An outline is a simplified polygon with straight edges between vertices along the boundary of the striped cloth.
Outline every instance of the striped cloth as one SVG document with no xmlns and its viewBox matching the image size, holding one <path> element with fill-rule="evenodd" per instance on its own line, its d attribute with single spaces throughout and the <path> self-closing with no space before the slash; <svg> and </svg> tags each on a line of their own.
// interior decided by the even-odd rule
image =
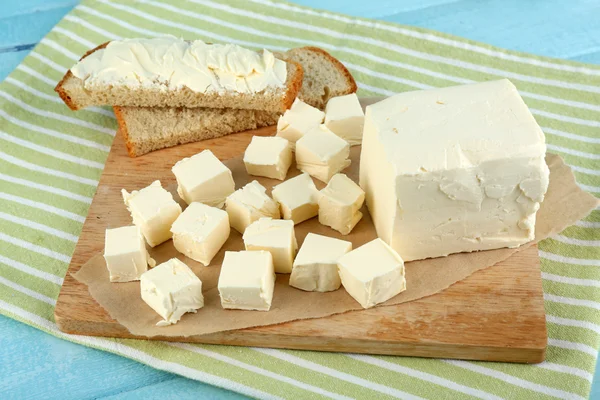
<svg viewBox="0 0 600 400">
<path fill-rule="evenodd" d="M 600 210 L 540 245 L 549 337 L 547 361 L 536 366 L 311 352 L 168 343 L 71 336 L 58 331 L 53 319 L 54 304 L 114 136 L 116 123 L 110 109 L 94 108 L 76 112 L 69 111 L 52 91 L 55 84 L 84 51 L 110 39 L 168 34 L 214 42 L 230 42 L 253 48 L 279 50 L 306 45 L 320 46 L 344 61 L 359 82 L 360 95 L 390 95 L 397 92 L 454 85 L 507 77 L 514 82 L 545 132 L 549 150 L 560 154 L 574 170 L 580 186 L 589 191 L 600 194 L 600 67 L 516 53 L 430 31 L 338 15 L 265 0 L 239 1 L 157 1 L 136 2 L 85 1 L 59 23 L 0 87 L 0 309 L 2 313 L 65 339 L 125 356 L 155 367 L 260 398 L 377 397 L 423 398 L 586 398 L 589 392 L 600 341 Z"/>
</svg>

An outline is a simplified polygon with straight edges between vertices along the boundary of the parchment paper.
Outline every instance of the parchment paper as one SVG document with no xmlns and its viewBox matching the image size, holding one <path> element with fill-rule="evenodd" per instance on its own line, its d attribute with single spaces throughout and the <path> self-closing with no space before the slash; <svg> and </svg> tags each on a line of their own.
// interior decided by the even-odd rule
<svg viewBox="0 0 600 400">
<path fill-rule="evenodd" d="M 195 314 L 186 314 L 177 324 L 165 327 L 154 326 L 161 318 L 141 300 L 139 282 L 121 283 L 110 283 L 104 259 L 101 254 L 94 256 L 73 276 L 79 281 L 87 285 L 91 295 L 110 315 L 133 334 L 143 336 L 191 336 L 258 326 L 269 325 L 300 319 L 317 318 L 361 309 L 360 305 L 346 293 L 343 287 L 336 291 L 327 293 L 305 292 L 288 286 L 289 274 L 278 274 L 271 311 L 265 312 L 257 311 L 225 310 L 221 308 L 217 285 L 221 264 L 225 250 L 244 250 L 242 236 L 233 229 L 230 238 L 209 266 L 205 267 L 177 252 L 169 241 L 149 251 L 158 264 L 176 256 L 190 266 L 203 282 L 205 306 Z M 406 266 L 407 290 L 379 306 L 389 306 L 417 299 L 437 293 L 477 271 L 495 264 L 509 257 L 519 250 L 557 233 L 586 215 L 599 204 L 597 199 L 579 188 L 569 167 L 565 165 L 559 156 L 549 154 L 546 159 L 550 169 L 550 185 L 544 202 L 538 212 L 535 241 L 515 249 L 502 249 L 451 255 L 447 257 L 409 262 Z M 322 225 L 314 218 L 296 226 L 296 234 L 300 246 L 308 232 L 312 232 L 352 241 L 355 248 L 375 238 L 376 233 L 367 209 L 363 207 L 363 218 L 349 236 L 343 236 L 329 228 Z M 247 176 L 241 157 L 224 162 L 232 170 L 237 189 L 254 178 L 269 189 L 280 181 Z M 353 147 L 351 153 L 352 163 L 344 172 L 354 180 L 358 181 L 359 147 Z M 293 166 L 288 178 L 299 173 Z M 174 185 L 169 190 L 178 198 Z M 319 189 L 325 186 L 318 182 Z"/>
</svg>

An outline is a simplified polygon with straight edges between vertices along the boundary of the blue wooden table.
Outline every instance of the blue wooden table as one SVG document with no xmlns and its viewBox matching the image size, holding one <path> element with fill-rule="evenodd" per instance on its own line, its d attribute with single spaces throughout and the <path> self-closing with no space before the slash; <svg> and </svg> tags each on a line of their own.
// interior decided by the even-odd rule
<svg viewBox="0 0 600 400">
<path fill-rule="evenodd" d="M 491 0 L 484 2 L 472 0 L 406 0 L 400 1 L 378 0 L 371 1 L 341 0 L 303 0 L 295 2 L 308 6 L 326 8 L 332 11 L 429 28 L 512 49 L 548 56 L 600 64 L 600 0 L 573 0 L 569 2 L 550 0 L 542 2 L 523 2 L 519 0 Z M 18 322 L 0 316 L 0 398 L 35 398 L 56 399 L 107 398 L 113 399 L 146 398 L 176 399 L 219 398 L 242 398 L 237 394 L 154 369 L 121 357 L 60 340 Z M 78 1 L 72 0 L 20 0 L 2 2 L 0 9 L 0 81 L 13 70 L 29 51 Z M 600 399 L 600 374 L 597 368 L 591 399 Z"/>
</svg>

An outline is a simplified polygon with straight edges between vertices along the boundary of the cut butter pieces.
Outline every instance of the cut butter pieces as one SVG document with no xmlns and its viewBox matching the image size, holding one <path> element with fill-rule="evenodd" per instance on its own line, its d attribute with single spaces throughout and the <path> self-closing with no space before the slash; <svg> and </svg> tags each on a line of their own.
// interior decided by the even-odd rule
<svg viewBox="0 0 600 400">
<path fill-rule="evenodd" d="M 341 284 L 337 262 L 340 257 L 352 250 L 352 242 L 341 240 L 325 236 L 309 233 L 306 237 L 295 259 L 290 277 L 289 285 L 307 291 L 311 291 L 324 292 L 337 290 Z"/>
<path fill-rule="evenodd" d="M 369 308 L 390 299 L 406 289 L 406 283 L 404 273 L 404 263 L 401 257 L 390 247 L 384 242 L 378 238 L 344 255 L 338 259 L 338 264 L 341 281 L 346 291 L 364 308 Z"/>
<path fill-rule="evenodd" d="M 356 225 L 361 219 L 363 214 L 359 211 L 364 202 L 365 194 L 363 190 L 354 182 L 344 174 L 336 174 L 331 179 L 326 187 L 320 191 L 320 195 L 318 203 L 319 207 L 318 215 L 320 223 L 330 227 L 345 235 L 349 234 Z"/>
<path fill-rule="evenodd" d="M 237 190 L 226 199 L 226 211 L 229 216 L 229 221 L 232 227 L 242 234 L 250 224 L 259 219 L 265 217 L 276 219 L 280 217 L 279 205 L 266 194 L 266 188 L 256 181 L 252 181 L 242 188 Z"/>
<path fill-rule="evenodd" d="M 228 213 L 223 210 L 200 203 L 195 202 L 190 204 L 182 214 L 176 219 L 171 228 L 173 235 L 173 243 L 175 248 L 184 255 L 207 266 L 209 265 L 214 257 L 228 239 L 230 234 L 230 225 Z"/>
<path fill-rule="evenodd" d="M 269 218 L 261 218 L 248 226 L 243 236 L 244 245 L 246 250 L 262 250 L 270 252 L 272 255 L 275 272 L 280 273 L 291 273 L 294 259 L 298 247 L 295 235 L 294 225 L 293 221 L 285 220 L 276 220 Z"/>
<path fill-rule="evenodd" d="M 231 171 L 209 150 L 205 150 L 189 158 L 184 158 L 178 162 L 171 168 L 176 178 L 178 185 L 177 191 L 179 195 L 186 203 L 199 202 L 211 206 L 221 208 L 223 205 L 227 196 L 234 192 L 235 186 Z"/>
<path fill-rule="evenodd" d="M 146 249 L 144 238 L 140 230 L 137 226 L 128 226 L 112 229 L 107 229 L 105 233 L 105 246 L 104 255 L 111 282 L 126 282 L 139 280 L 141 275 L 148 270 L 148 265 L 154 266 L 155 262 L 149 255 Z"/>
<path fill-rule="evenodd" d="M 284 114 L 279 118 L 277 126 L 277 136 L 287 139 L 290 143 L 291 148 L 295 149 L 296 142 L 306 134 L 310 130 L 318 126 L 324 121 L 325 113 L 320 110 L 305 103 L 299 99 L 296 99 L 289 110 L 286 110 Z"/>
<path fill-rule="evenodd" d="M 350 146 L 346 141 L 333 133 L 324 125 L 320 125 L 308 131 L 296 144 L 296 161 L 298 169 L 326 183 L 330 180 L 332 176 L 349 166 L 351 162 L 349 158 Z"/>
<path fill-rule="evenodd" d="M 308 174 L 304 173 L 273 187 L 272 194 L 273 198 L 279 203 L 283 218 L 287 220 L 292 220 L 295 225 L 318 215 L 318 202 L 319 192 Z"/>
<path fill-rule="evenodd" d="M 234 252 L 226 250 L 218 282 L 218 289 L 222 307 L 226 309 L 234 309 L 268 311 L 271 306 L 275 281 L 275 276 L 272 255 L 266 251 L 244 251 Z"/>
<path fill-rule="evenodd" d="M 351 145 L 360 145 L 362 141 L 362 137 L 364 121 L 364 113 L 356 93 L 331 98 L 326 105 L 325 114 L 325 125 L 335 134 L 345 140 Z"/>
<path fill-rule="evenodd" d="M 407 261 L 443 256 L 453 253 L 519 246 L 534 238 L 536 215 L 548 187 L 549 171 L 545 161 L 546 148 L 544 135 L 512 83 L 508 79 L 433 90 L 402 93 L 367 107 L 360 166 L 360 184 L 366 193 L 366 202 L 379 236 Z"/>
<path fill-rule="evenodd" d="M 165 326 L 177 323 L 181 319 L 182 315 L 188 312 L 194 312 L 204 306 L 204 300 L 202 292 L 202 282 L 193 272 L 188 266 L 176 258 L 173 258 L 144 273 L 141 277 L 141 297 L 149 306 L 164 319 L 156 324 L 159 326 Z"/>
<path fill-rule="evenodd" d="M 243 160 L 248 174 L 250 175 L 267 177 L 273 179 L 284 180 L 292 161 L 292 150 L 289 141 L 281 137 L 269 137 L 253 136 L 251 141 L 244 154 Z"/>
<path fill-rule="evenodd" d="M 121 192 L 126 206 L 130 212 L 134 224 L 139 227 L 147 242 L 152 248 L 164 242 L 172 237 L 170 229 L 172 223 L 181 213 L 181 208 L 170 193 L 162 187 L 160 181 L 157 180 L 147 187 L 137 191 L 128 192 L 123 188 Z"/>
</svg>

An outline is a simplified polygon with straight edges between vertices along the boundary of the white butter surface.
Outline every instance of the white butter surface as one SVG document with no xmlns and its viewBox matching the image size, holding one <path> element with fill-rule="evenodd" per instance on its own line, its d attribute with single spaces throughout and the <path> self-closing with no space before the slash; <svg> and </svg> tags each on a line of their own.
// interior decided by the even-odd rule
<svg viewBox="0 0 600 400">
<path fill-rule="evenodd" d="M 261 218 L 247 227 L 243 235 L 243 238 L 246 250 L 262 250 L 270 252 L 272 254 L 275 272 L 280 273 L 291 273 L 295 255 L 298 248 L 293 221 L 267 218 Z"/>
<path fill-rule="evenodd" d="M 362 137 L 364 122 L 364 113 L 362 107 L 356 94 L 352 94 L 330 98 L 326 106 L 325 113 L 325 125 L 335 134 L 345 140 L 351 145 L 360 145 L 362 141 Z"/>
<path fill-rule="evenodd" d="M 226 212 L 228 213 L 231 226 L 239 232 L 243 234 L 246 229 L 250 224 L 259 219 L 265 217 L 276 219 L 280 217 L 279 205 L 266 194 L 266 188 L 256 181 L 252 181 L 229 196 L 226 201 Z"/>
<path fill-rule="evenodd" d="M 127 192 L 124 188 L 121 192 L 126 206 L 130 212 L 134 224 L 139 227 L 146 240 L 151 247 L 157 246 L 172 237 L 170 230 L 172 224 L 181 213 L 181 208 L 170 193 L 162 187 L 160 181 L 154 181 L 151 185 L 138 191 Z"/>
<path fill-rule="evenodd" d="M 287 139 L 290 143 L 292 150 L 294 150 L 296 142 L 312 129 L 318 126 L 324 121 L 325 113 L 320 110 L 305 103 L 297 98 L 292 105 L 290 109 L 285 111 L 285 113 L 279 118 L 277 126 L 277 136 Z"/>
<path fill-rule="evenodd" d="M 320 191 L 319 203 L 319 222 L 324 225 L 329 226 L 344 235 L 348 235 L 361 219 L 363 214 L 359 211 L 364 202 L 365 194 L 363 190 L 354 182 L 344 174 L 336 174 L 331 179 L 326 187 Z"/>
<path fill-rule="evenodd" d="M 211 206 L 220 208 L 224 204 L 226 197 L 235 191 L 235 184 L 230 170 L 209 150 L 205 150 L 191 157 L 182 159 L 173 166 L 172 170 L 177 180 L 178 186 L 177 191 L 180 197 L 189 204 L 193 202 L 199 202 Z"/>
<path fill-rule="evenodd" d="M 181 319 L 182 315 L 188 312 L 195 312 L 204 306 L 204 300 L 202 292 L 202 282 L 193 272 L 188 266 L 176 258 L 173 258 L 144 273 L 141 277 L 141 297 L 149 306 L 161 316 L 164 320 L 157 323 L 157 326 L 165 326 L 177 323 Z"/>
<path fill-rule="evenodd" d="M 334 134 L 324 125 L 320 125 L 308 131 L 296 144 L 296 162 L 299 169 L 326 183 L 330 180 L 332 176 L 341 171 L 349 166 L 351 162 L 349 158 L 350 148 L 348 142 Z"/>
<path fill-rule="evenodd" d="M 280 205 L 282 218 L 293 221 L 297 224 L 314 217 L 318 215 L 318 201 L 319 193 L 311 177 L 307 173 L 303 173 L 280 184 L 273 187 L 272 196 Z"/>
<path fill-rule="evenodd" d="M 145 246 L 145 241 L 140 229 L 136 226 L 127 226 L 113 229 L 107 229 L 105 233 L 105 245 L 104 256 L 109 272 L 111 282 L 125 282 L 139 280 L 141 275 L 148 270 L 148 265 L 154 266 L 155 262 L 149 255 Z"/>
<path fill-rule="evenodd" d="M 253 136 L 251 141 L 244 154 L 244 164 L 249 175 L 262 176 L 274 179 L 284 180 L 292 161 L 292 152 L 290 144 L 288 140 L 281 137 L 272 137 Z"/>
<path fill-rule="evenodd" d="M 173 235 L 173 243 L 175 248 L 180 252 L 190 258 L 201 263 L 205 266 L 209 265 L 214 257 L 228 239 L 230 234 L 230 226 L 228 214 L 223 210 L 200 203 L 195 202 L 190 204 L 180 216 L 176 219 L 171 228 Z"/>
<path fill-rule="evenodd" d="M 402 93 L 367 107 L 361 157 L 360 184 L 366 193 L 366 201 L 379 237 L 389 244 L 407 261 L 447 255 L 451 253 L 518 246 L 534 239 L 535 215 L 548 187 L 549 171 L 544 159 L 546 148 L 544 135 L 512 83 L 508 79 L 433 90 Z"/>
</svg>

